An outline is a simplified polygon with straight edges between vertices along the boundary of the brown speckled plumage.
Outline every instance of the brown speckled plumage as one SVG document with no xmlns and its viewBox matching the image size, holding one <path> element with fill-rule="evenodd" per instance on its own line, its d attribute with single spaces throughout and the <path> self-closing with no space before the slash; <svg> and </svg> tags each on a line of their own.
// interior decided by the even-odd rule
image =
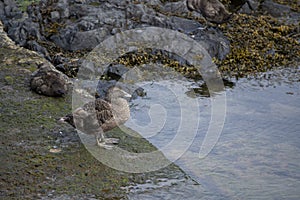
<svg viewBox="0 0 300 200">
<path fill-rule="evenodd" d="M 60 121 L 64 121 L 69 123 L 74 127 L 86 134 L 92 134 L 96 136 L 97 144 L 104 147 L 110 147 L 105 143 L 117 143 L 117 139 L 107 138 L 104 137 L 104 132 L 111 130 L 119 125 L 124 123 L 128 120 L 130 116 L 130 112 L 127 100 L 124 98 L 131 96 L 125 92 L 117 87 L 110 87 L 107 93 L 106 99 L 99 99 L 99 98 L 92 102 L 88 102 L 81 107 L 76 109 L 73 113 L 66 116 L 60 119 Z"/>
<path fill-rule="evenodd" d="M 55 69 L 55 67 L 50 64 L 46 63 L 45 62 L 38 70 L 33 73 L 31 77 L 30 84 L 31 89 L 39 94 L 45 95 L 48 96 L 52 96 L 56 97 L 65 95 L 67 93 L 68 87 L 68 78 L 62 73 Z"/>
<path fill-rule="evenodd" d="M 187 6 L 187 7 L 189 10 L 198 12 L 202 14 L 208 21 L 219 24 L 225 22 L 230 19 L 231 14 L 220 1 L 216 0 L 186 0 Z"/>
</svg>

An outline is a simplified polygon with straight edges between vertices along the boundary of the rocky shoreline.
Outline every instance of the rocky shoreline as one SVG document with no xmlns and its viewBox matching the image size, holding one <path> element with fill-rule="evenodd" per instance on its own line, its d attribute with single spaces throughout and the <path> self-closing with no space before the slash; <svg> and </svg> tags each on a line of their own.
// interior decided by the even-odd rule
<svg viewBox="0 0 300 200">
<path fill-rule="evenodd" d="M 299 61 L 299 22 L 300 18 L 299 5 L 293 1 L 284 4 L 280 1 L 264 0 L 266 1 L 250 0 L 251 9 L 247 4 L 239 4 L 235 1 L 223 1 L 231 11 L 236 13 L 229 22 L 218 26 L 210 25 L 205 29 L 198 29 L 205 26 L 205 22 L 199 13 L 188 11 L 185 5 L 185 1 L 159 1 L 155 0 L 147 1 L 140 0 L 120 1 L 107 1 L 86 0 L 82 1 L 72 0 L 55 0 L 51 1 L 41 0 L 29 6 L 22 12 L 14 1 L 3 1 L 0 5 L 0 17 L 9 36 L 19 45 L 39 53 L 49 61 L 59 70 L 70 76 L 75 76 L 85 55 L 101 41 L 117 33 L 130 29 L 153 26 L 179 31 L 191 36 L 205 48 L 214 59 L 224 77 L 242 77 L 265 71 L 278 66 L 296 65 Z"/>
<path fill-rule="evenodd" d="M 128 5 L 124 5 L 125 1 L 77 0 L 42 0 L 31 5 L 25 10 L 21 10 L 15 1 L 7 0 L 0 0 L 0 60 L 0 103 L 1 163 L 0 198 L 17 199 L 21 197 L 25 199 L 52 199 L 56 198 L 65 199 L 87 199 L 104 198 L 117 199 L 126 198 L 126 192 L 119 188 L 137 183 L 143 183 L 149 180 L 155 182 L 160 173 L 168 174 L 168 178 L 183 181 L 191 180 L 177 166 L 171 165 L 157 172 L 133 175 L 114 170 L 100 163 L 89 154 L 81 143 L 74 129 L 68 126 L 57 125 L 57 119 L 71 111 L 71 95 L 67 95 L 63 98 L 44 97 L 33 92 L 29 89 L 31 75 L 42 63 L 48 63 L 71 77 L 75 76 L 85 55 L 100 41 L 108 37 L 124 30 L 147 26 L 156 26 L 179 31 L 191 36 L 205 47 L 217 64 L 223 76 L 227 78 L 251 76 L 277 67 L 298 66 L 300 57 L 299 16 L 299 5 L 295 0 L 284 6 L 280 0 L 272 0 L 261 1 L 251 0 L 254 11 L 245 5 L 241 7 L 232 20 L 225 24 L 217 26 L 211 25 L 206 29 L 197 29 L 205 23 L 198 13 L 188 13 L 182 1 L 130 0 Z M 145 140 L 122 135 L 117 131 L 113 132 L 122 138 L 121 147 L 134 152 L 150 151 L 155 148 Z M 131 59 L 120 59 L 123 69 L 127 66 L 132 66 Z M 151 55 L 146 57 L 152 59 Z"/>
<path fill-rule="evenodd" d="M 174 164 L 152 173 L 134 174 L 114 170 L 95 159 L 86 149 L 82 143 L 75 129 L 67 125 L 59 124 L 57 120 L 71 111 L 71 94 L 67 94 L 64 98 L 43 96 L 31 91 L 29 86 L 32 73 L 43 63 L 49 62 L 37 53 L 16 45 L 3 30 L 2 22 L 0 25 L 0 119 L 1 152 L 0 157 L 1 164 L 0 169 L 0 199 L 108 199 L 127 199 L 127 190 L 137 184 L 142 184 L 148 181 L 155 183 L 160 182 L 159 178 L 173 179 L 176 183 L 191 184 L 196 184 Z M 121 139 L 120 146 L 124 149 L 134 152 L 144 152 L 156 150 L 153 146 L 143 138 L 124 135 L 117 129 L 110 133 Z"/>
</svg>

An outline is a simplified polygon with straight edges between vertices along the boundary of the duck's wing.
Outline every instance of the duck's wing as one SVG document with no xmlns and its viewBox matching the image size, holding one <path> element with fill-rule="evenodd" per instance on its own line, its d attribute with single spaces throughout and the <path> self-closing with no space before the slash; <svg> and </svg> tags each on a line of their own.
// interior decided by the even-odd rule
<svg viewBox="0 0 300 200">
<path fill-rule="evenodd" d="M 204 13 L 205 13 L 207 19 L 210 21 L 217 23 L 221 23 L 227 20 L 228 20 L 231 15 L 231 14 L 220 1 L 216 0 L 211 0 L 205 7 Z"/>
<path fill-rule="evenodd" d="M 220 15 L 223 5 L 222 3 L 221 3 L 217 0 L 211 0 L 213 1 L 209 1 L 204 5 L 203 6 L 201 10 L 203 13 L 204 11 L 205 16 L 208 17 L 214 18 L 218 16 L 219 15 Z"/>
<path fill-rule="evenodd" d="M 98 121 L 103 124 L 108 121 L 112 119 L 113 119 L 113 114 L 112 109 L 110 103 L 102 99 L 96 99 L 95 104 L 95 108 Z"/>
</svg>

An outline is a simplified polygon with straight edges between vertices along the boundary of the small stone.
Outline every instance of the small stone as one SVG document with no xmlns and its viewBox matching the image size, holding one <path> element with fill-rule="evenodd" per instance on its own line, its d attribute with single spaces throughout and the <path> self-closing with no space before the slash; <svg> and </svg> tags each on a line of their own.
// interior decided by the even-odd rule
<svg viewBox="0 0 300 200">
<path fill-rule="evenodd" d="M 59 149 L 50 149 L 49 152 L 52 153 L 59 153 L 63 150 Z"/>
<path fill-rule="evenodd" d="M 60 13 L 58 11 L 54 11 L 52 12 L 51 13 L 51 19 L 55 20 L 60 18 Z"/>
<path fill-rule="evenodd" d="M 86 2 L 86 0 L 75 0 L 75 3 L 81 4 L 85 4 Z"/>
</svg>

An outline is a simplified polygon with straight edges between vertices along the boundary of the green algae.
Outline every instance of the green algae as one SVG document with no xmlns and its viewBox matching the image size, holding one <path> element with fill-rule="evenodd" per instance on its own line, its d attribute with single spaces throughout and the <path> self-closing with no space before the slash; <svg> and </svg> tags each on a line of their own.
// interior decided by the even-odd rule
<svg viewBox="0 0 300 200">
<path fill-rule="evenodd" d="M 1 187 L 0 196 L 9 199 L 18 198 L 31 199 L 46 196 L 53 190 L 55 194 L 96 194 L 95 198 L 121 198 L 125 195 L 119 188 L 133 182 L 142 182 L 147 179 L 147 175 L 134 176 L 114 170 L 103 165 L 89 154 L 79 141 L 63 146 L 54 142 L 57 138 L 52 133 L 61 132 L 72 132 L 76 134 L 75 130 L 57 124 L 56 119 L 70 112 L 70 97 L 60 98 L 43 97 L 31 92 L 28 87 L 29 73 L 35 70 L 40 60 L 32 61 L 27 64 L 18 64 L 19 59 L 32 56 L 25 53 L 16 56 L 16 51 L 2 48 L 0 52 L 0 57 L 4 62 L 0 64 L 1 69 L 0 76 L 0 115 L 1 151 L 0 158 L 2 164 L 0 168 L 1 178 L 0 183 Z M 268 70 L 277 65 L 292 63 L 299 54 L 297 54 L 298 46 L 293 37 L 294 28 L 277 23 L 270 22 L 268 18 L 262 18 L 240 15 L 232 21 L 237 25 L 227 24 L 221 27 L 232 41 L 232 51 L 224 61 L 216 61 L 223 73 L 228 74 L 242 76 L 260 71 Z M 117 129 L 109 134 L 117 134 L 121 141 L 120 146 L 133 152 L 151 151 L 154 147 L 139 139 L 122 135 Z M 254 39 L 255 33 L 250 27 L 256 28 L 261 25 L 255 23 L 265 23 L 263 30 Z M 236 41 L 244 39 L 255 40 L 250 48 Z M 63 150 L 59 153 L 53 154 L 49 150 L 57 145 Z M 127 57 L 127 64 L 140 64 Z M 268 54 L 276 45 L 280 45 L 274 54 Z M 240 26 L 244 24 L 234 35 L 234 26 Z M 169 61 L 174 63 L 174 68 L 181 68 L 176 61 Z M 4 63 L 10 58 L 13 64 Z M 7 88 L 8 82 L 5 77 L 12 80 Z M 24 68 L 30 72 L 20 73 Z M 246 19 L 246 23 L 242 22 L 236 21 Z M 170 166 L 170 171 L 176 167 Z M 263 40 L 268 37 L 268 42 Z M 149 59 L 149 54 L 144 56 Z"/>
<path fill-rule="evenodd" d="M 41 0 L 16 0 L 16 1 L 20 8 L 20 10 L 24 12 L 25 10 L 26 12 L 27 7 L 33 3 L 36 3 L 40 1 Z"/>
<path fill-rule="evenodd" d="M 8 198 L 24 197 L 26 199 L 37 198 L 40 196 L 47 195 L 48 191 L 54 190 L 58 193 L 71 193 L 75 194 L 87 192 L 97 193 L 101 196 L 99 189 L 104 188 L 101 176 L 106 176 L 107 180 L 116 178 L 110 173 L 111 169 L 102 165 L 90 155 L 80 143 L 70 144 L 62 153 L 54 154 L 49 151 L 55 143 L 53 137 L 49 133 L 57 131 L 62 128 L 57 123 L 58 118 L 70 112 L 71 108 L 70 97 L 60 98 L 54 98 L 41 96 L 34 93 L 29 90 L 28 80 L 31 73 L 18 73 L 19 70 L 23 70 L 24 67 L 17 64 L 10 68 L 5 67 L 6 58 L 2 57 L 4 62 L 0 64 L 1 69 L 0 76 L 0 86 L 1 90 L 0 97 L 1 115 L 0 115 L 1 151 L 0 159 L 2 164 L 0 169 L 1 177 L 1 195 Z M 127 183 L 128 178 L 124 176 L 121 183 L 118 182 L 113 185 L 110 181 L 106 182 L 109 187 L 118 188 Z M 14 63 L 27 54 L 22 52 L 19 56 L 14 50 L 10 50 L 11 58 L 15 57 Z M 79 166 L 81 162 L 94 173 L 93 176 L 86 176 L 85 169 Z M 4 90 L 8 80 L 15 80 L 10 82 L 12 87 L 8 90 Z M 98 175 L 97 183 L 94 174 Z M 36 62 L 30 60 L 30 56 L 28 55 L 29 62 Z M 122 192 L 116 192 L 117 197 Z M 107 175 L 102 171 L 104 167 Z M 33 65 L 26 66 L 31 69 Z M 69 181 L 63 180 L 71 177 Z M 57 184 L 54 180 L 60 180 Z M 10 52 L 6 51 L 6 55 Z"/>
<path fill-rule="evenodd" d="M 181 176 L 186 177 L 179 168 L 173 164 L 163 169 L 156 172 L 139 174 L 131 174 L 115 170 L 106 166 L 92 156 L 86 149 L 78 137 L 75 129 L 68 125 L 58 124 L 57 119 L 71 112 L 71 95 L 67 95 L 62 98 L 56 98 L 41 96 L 29 90 L 29 81 L 32 70 L 45 60 L 25 49 L 19 48 L 17 51 L 8 47 L 0 48 L 0 59 L 4 62 L 0 62 L 0 130 L 1 142 L 0 151 L 1 151 L 0 158 L 1 163 L 0 172 L 1 177 L 0 182 L 1 187 L 0 192 L 1 198 L 10 199 L 40 199 L 44 197 L 54 197 L 62 195 L 73 197 L 78 199 L 79 194 L 82 198 L 91 197 L 101 199 L 126 199 L 126 192 L 120 188 L 135 183 L 144 183 L 158 174 L 162 173 L 167 174 L 176 172 L 175 177 Z M 127 135 L 118 129 L 114 129 L 108 135 L 112 134 L 116 137 L 120 138 L 120 147 L 131 152 L 150 152 L 157 149 L 141 137 Z M 11 85 L 7 85 L 7 80 L 12 80 Z M 15 65 L 8 65 L 11 61 Z M 64 142 L 64 140 L 70 140 L 70 142 Z M 20 64 L 19 60 L 23 60 Z"/>
<path fill-rule="evenodd" d="M 101 5 L 101 3 L 99 2 L 90 2 L 89 5 L 94 6 L 96 7 Z"/>
<path fill-rule="evenodd" d="M 120 57 L 114 62 L 117 63 L 122 64 L 126 66 L 132 68 L 130 67 L 138 66 L 151 63 L 160 63 L 164 67 L 170 68 L 180 73 L 184 76 L 188 78 L 194 79 L 198 79 L 201 77 L 196 67 L 193 66 L 186 63 L 185 64 L 181 63 L 177 60 L 168 56 L 168 55 L 163 53 L 160 51 L 158 51 L 154 53 L 153 50 L 149 49 L 144 49 L 146 50 L 141 50 L 136 52 L 132 52 Z"/>
<path fill-rule="evenodd" d="M 55 98 L 39 96 L 25 88 L 29 85 L 23 84 L 23 88 L 16 84 L 13 91 L 8 94 L 2 92 L 0 101 L 1 109 L 1 114 L 0 118 L 1 124 L 1 139 L 3 145 L 1 149 L 1 163 L 6 163 L 1 166 L 2 189 L 6 197 L 12 198 L 27 195 L 38 198 L 34 195 L 47 195 L 47 191 L 54 191 L 58 194 L 62 193 L 67 194 L 94 193 L 100 196 L 102 195 L 100 190 L 107 190 L 107 193 L 115 193 L 117 197 L 122 193 L 116 189 L 125 184 L 126 184 L 128 179 L 124 174 L 120 183 L 114 175 L 113 170 L 103 165 L 91 156 L 80 143 L 71 145 L 61 153 L 57 154 L 50 153 L 49 149 L 54 145 L 54 141 L 49 132 L 58 129 L 57 118 L 70 112 L 70 105 L 69 98 Z M 60 180 L 57 184 L 54 180 Z M 107 180 L 104 185 L 103 179 Z M 116 191 L 111 191 L 114 187 Z M 9 73 L 14 71 L 5 71 Z M 11 171 L 12 168 L 15 172 Z"/>
<path fill-rule="evenodd" d="M 6 82 L 8 85 L 12 85 L 14 81 L 13 77 L 9 76 L 5 76 L 4 78 Z"/>
<path fill-rule="evenodd" d="M 226 23 L 215 27 L 218 28 L 227 36 L 230 42 L 231 51 L 224 60 L 213 59 L 219 68 L 223 77 L 246 77 L 260 72 L 264 72 L 276 68 L 294 66 L 299 64 L 300 51 L 299 38 L 299 24 L 285 24 L 273 17 L 259 13 L 257 14 L 234 14 L 233 18 Z M 163 12 L 159 7 L 153 6 L 152 8 L 157 11 L 168 16 L 176 16 L 195 20 L 201 23 L 206 23 L 204 19 L 196 17 L 190 15 L 190 12 L 186 14 L 170 13 Z M 284 1 L 276 0 L 275 2 L 290 6 L 294 11 L 299 12 L 299 3 L 295 0 Z M 231 3 L 230 0 L 222 0 L 226 7 Z M 167 3 L 172 1 L 163 1 Z"/>
</svg>

